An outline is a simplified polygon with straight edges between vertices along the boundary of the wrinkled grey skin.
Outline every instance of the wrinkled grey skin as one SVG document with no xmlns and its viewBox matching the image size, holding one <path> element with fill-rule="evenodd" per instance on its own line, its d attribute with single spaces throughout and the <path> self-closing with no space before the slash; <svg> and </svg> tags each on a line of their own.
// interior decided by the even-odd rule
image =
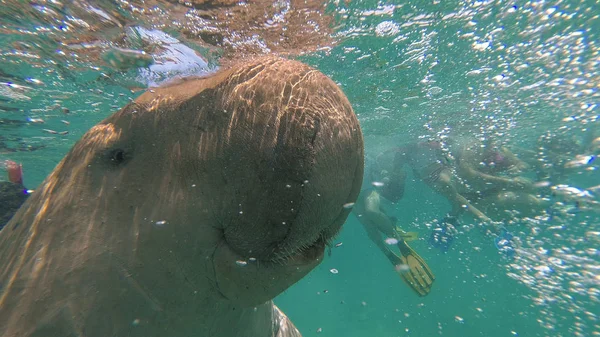
<svg viewBox="0 0 600 337">
<path fill-rule="evenodd" d="M 236 66 L 205 79 L 191 79 L 169 87 L 148 92 L 86 133 L 0 233 L 0 336 L 61 336 L 227 337 L 234 336 L 300 336 L 294 325 L 272 304 L 272 299 L 304 276 L 322 260 L 325 243 L 337 233 L 350 211 L 342 206 L 357 199 L 363 176 L 363 141 L 359 124 L 344 94 L 329 78 L 301 63 L 274 58 L 261 58 Z"/>
</svg>

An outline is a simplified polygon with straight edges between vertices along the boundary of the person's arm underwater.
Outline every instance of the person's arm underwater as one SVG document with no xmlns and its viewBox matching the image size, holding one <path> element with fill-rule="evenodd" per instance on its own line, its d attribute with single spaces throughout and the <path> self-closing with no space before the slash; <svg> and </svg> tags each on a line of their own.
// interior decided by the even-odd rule
<svg viewBox="0 0 600 337">
<path fill-rule="evenodd" d="M 461 152 L 457 165 L 464 178 L 471 180 L 476 180 L 480 184 L 490 185 L 490 187 L 495 187 L 501 189 L 532 189 L 532 184 L 528 179 L 521 177 L 512 178 L 488 174 L 476 169 L 479 162 L 478 158 L 468 150 Z"/>
<path fill-rule="evenodd" d="M 508 148 L 503 146 L 499 151 L 503 157 L 505 161 L 508 168 L 507 172 L 513 174 L 519 174 L 530 169 L 530 165 L 525 161 L 520 158 Z"/>
</svg>

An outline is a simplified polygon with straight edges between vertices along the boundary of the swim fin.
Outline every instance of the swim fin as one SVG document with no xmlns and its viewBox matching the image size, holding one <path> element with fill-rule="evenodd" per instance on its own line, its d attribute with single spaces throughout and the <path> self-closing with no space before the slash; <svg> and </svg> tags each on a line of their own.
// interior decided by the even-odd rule
<svg viewBox="0 0 600 337">
<path fill-rule="evenodd" d="M 418 239 L 418 233 L 416 232 L 406 232 L 401 229 L 397 226 L 394 230 L 394 231 L 398 240 L 402 240 L 407 242 L 414 241 Z"/>
<path fill-rule="evenodd" d="M 431 290 L 435 277 L 428 265 L 415 251 L 404 242 L 399 242 L 398 247 L 401 254 L 398 258 L 400 263 L 396 265 L 396 270 L 403 281 L 414 291 L 420 296 L 426 296 Z"/>
</svg>

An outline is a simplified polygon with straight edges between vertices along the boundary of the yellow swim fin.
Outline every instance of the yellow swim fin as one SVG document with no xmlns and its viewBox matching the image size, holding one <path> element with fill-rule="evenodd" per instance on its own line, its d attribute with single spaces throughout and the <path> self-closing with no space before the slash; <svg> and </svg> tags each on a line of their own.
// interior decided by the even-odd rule
<svg viewBox="0 0 600 337">
<path fill-rule="evenodd" d="M 427 296 L 431 290 L 435 277 L 433 273 L 425 261 L 411 248 L 405 243 L 400 247 L 401 255 L 399 258 L 400 263 L 396 266 L 396 270 L 403 281 L 415 292 L 420 296 Z"/>
</svg>

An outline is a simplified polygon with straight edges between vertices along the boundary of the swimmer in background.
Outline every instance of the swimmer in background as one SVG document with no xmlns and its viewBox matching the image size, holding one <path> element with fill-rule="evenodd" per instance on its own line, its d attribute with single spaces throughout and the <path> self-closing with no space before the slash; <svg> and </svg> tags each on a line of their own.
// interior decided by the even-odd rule
<svg viewBox="0 0 600 337">
<path fill-rule="evenodd" d="M 396 225 L 397 219 L 387 214 L 383 204 L 390 203 L 394 204 L 403 197 L 405 173 L 401 171 L 393 171 L 381 170 L 374 172 L 382 167 L 378 167 L 369 172 L 366 182 L 374 184 L 362 189 L 358 199 L 353 207 L 353 212 L 363 226 L 369 238 L 384 254 L 394 267 L 403 281 L 420 296 L 425 296 L 430 292 L 435 277 L 428 265 L 405 241 L 416 240 L 416 233 L 408 233 L 403 231 Z M 399 252 L 399 256 L 390 248 L 396 246 Z"/>
<path fill-rule="evenodd" d="M 493 145 L 490 141 L 486 145 L 480 141 L 471 137 L 454 137 L 449 139 L 444 143 L 432 140 L 405 145 L 394 149 L 394 170 L 400 170 L 406 165 L 412 170 L 414 175 L 436 192 L 447 199 L 451 205 L 451 211 L 435 225 L 429 241 L 435 247 L 439 248 L 443 251 L 447 251 L 452 243 L 457 232 L 458 217 L 468 212 L 481 222 L 487 224 L 494 224 L 492 220 L 499 221 L 494 217 L 490 217 L 488 210 L 489 204 L 481 201 L 493 199 L 497 202 L 505 202 L 500 205 L 494 203 L 495 208 L 510 207 L 515 202 L 522 202 L 507 197 L 494 198 L 498 195 L 516 193 L 528 202 L 530 195 L 522 196 L 518 192 L 531 189 L 533 185 L 530 181 L 517 175 L 528 167 L 506 148 Z M 499 234 L 503 231 L 495 225 L 488 228 Z"/>
<path fill-rule="evenodd" d="M 29 191 L 23 186 L 23 176 L 22 165 L 8 159 L 4 164 L 8 174 L 8 181 L 4 181 L 0 182 L 0 231 L 4 227 L 25 201 L 29 195 Z"/>
<path fill-rule="evenodd" d="M 591 129 L 583 138 L 583 142 L 572 134 L 547 132 L 538 138 L 535 151 L 516 147 L 530 166 L 538 181 L 538 193 L 544 196 L 538 205 L 532 205 L 532 211 L 541 212 L 545 210 L 555 214 L 558 210 L 554 206 L 564 208 L 565 204 L 572 204 L 574 211 L 585 211 L 600 212 L 600 202 L 594 196 L 596 186 L 584 189 L 572 186 L 570 180 L 571 176 L 588 170 L 596 174 L 598 162 L 596 158 L 600 153 L 600 140 L 595 129 Z"/>
<path fill-rule="evenodd" d="M 456 161 L 456 174 L 458 178 L 457 190 L 472 202 L 472 204 L 495 221 L 505 221 L 511 219 L 516 211 L 522 217 L 535 216 L 540 208 L 544 207 L 545 201 L 536 194 L 536 188 L 532 181 L 522 176 L 531 167 L 507 148 L 498 144 L 492 140 L 480 140 L 473 137 L 461 137 L 449 139 L 449 146 Z"/>
<path fill-rule="evenodd" d="M 519 150 L 526 155 L 529 163 L 534 170 L 538 181 L 542 181 L 547 182 L 551 185 L 555 185 L 565 183 L 573 169 L 578 168 L 574 165 L 567 165 L 570 161 L 583 151 L 584 147 L 578 139 L 572 135 L 564 134 L 556 134 L 552 132 L 546 132 L 537 139 L 535 151 L 524 149 Z"/>
<path fill-rule="evenodd" d="M 503 256 L 512 259 L 515 253 L 515 246 L 519 245 L 518 240 L 505 227 L 507 216 L 514 217 L 515 210 L 519 207 L 521 214 L 541 203 L 540 199 L 530 192 L 534 189 L 534 184 L 520 175 L 530 167 L 508 149 L 489 139 L 483 140 L 470 136 L 449 138 L 446 143 L 454 161 L 454 187 L 459 194 L 469 201 L 471 205 L 491 218 L 495 222 L 489 222 L 483 229 L 494 237 L 494 245 Z M 442 220 L 432 233 L 430 243 L 435 247 L 447 250 L 457 231 L 454 227 L 457 224 L 455 218 L 449 218 L 455 221 Z"/>
<path fill-rule="evenodd" d="M 490 218 L 470 203 L 470 201 L 461 194 L 457 188 L 460 183 L 456 174 L 456 168 L 453 162 L 453 159 L 449 152 L 443 147 L 443 142 L 431 140 L 416 143 L 412 143 L 393 149 L 394 155 L 394 170 L 402 170 L 403 166 L 407 165 L 412 171 L 415 177 L 422 181 L 433 190 L 448 200 L 451 206 L 451 210 L 447 216 L 454 218 L 462 214 L 465 210 L 471 213 L 478 219 L 483 222 L 489 222 Z"/>
<path fill-rule="evenodd" d="M 600 136 L 595 128 L 591 128 L 580 139 L 571 133 L 561 132 L 559 133 L 548 131 L 538 137 L 534 150 L 514 146 L 515 151 L 520 154 L 534 172 L 538 182 L 547 182 L 549 186 L 554 185 L 565 184 L 573 173 L 581 172 L 582 169 L 597 169 L 593 166 L 597 164 L 596 158 L 600 153 Z"/>
<path fill-rule="evenodd" d="M 483 222 L 490 222 L 490 218 L 473 205 L 462 195 L 458 191 L 456 187 L 459 181 L 456 175 L 453 159 L 441 141 L 430 140 L 408 144 L 388 150 L 377 156 L 376 163 L 380 162 L 382 158 L 392 156 L 387 160 L 393 162 L 390 171 L 397 175 L 404 175 L 404 166 L 408 166 L 412 171 L 415 177 L 423 182 L 434 191 L 448 200 L 451 206 L 451 211 L 437 223 L 431 234 L 429 241 L 431 245 L 445 252 L 449 250 L 457 231 L 455 227 L 458 223 L 457 218 L 466 210 L 473 214 L 476 218 Z"/>
</svg>

